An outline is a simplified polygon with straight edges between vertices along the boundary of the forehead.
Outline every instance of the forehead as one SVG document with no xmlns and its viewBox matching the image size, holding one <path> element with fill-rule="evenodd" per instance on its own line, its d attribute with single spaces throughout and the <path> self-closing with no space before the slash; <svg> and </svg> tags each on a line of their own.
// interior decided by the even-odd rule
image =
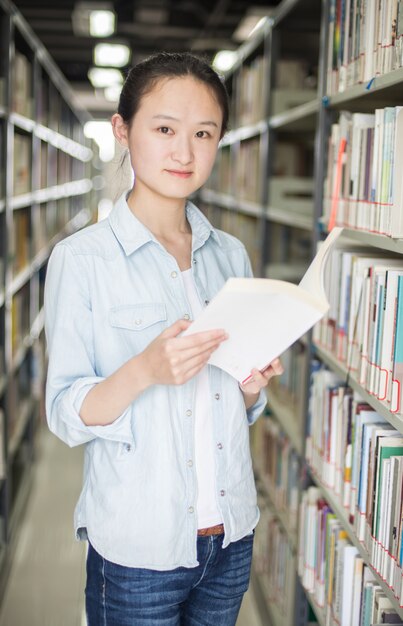
<svg viewBox="0 0 403 626">
<path fill-rule="evenodd" d="M 189 76 L 162 78 L 142 97 L 140 105 L 140 109 L 145 109 L 152 110 L 157 109 L 161 113 L 166 113 L 165 106 L 171 111 L 180 111 L 195 112 L 208 110 L 210 115 L 221 116 L 221 109 L 214 92 L 212 88 L 201 81 Z"/>
</svg>

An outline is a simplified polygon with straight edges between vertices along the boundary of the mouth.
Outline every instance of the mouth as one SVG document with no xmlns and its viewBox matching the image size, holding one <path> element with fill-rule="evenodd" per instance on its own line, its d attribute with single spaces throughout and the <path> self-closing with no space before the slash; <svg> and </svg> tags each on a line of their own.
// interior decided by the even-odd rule
<svg viewBox="0 0 403 626">
<path fill-rule="evenodd" d="M 181 178 L 189 178 L 192 174 L 194 172 L 190 171 L 170 170 L 166 170 L 170 175 Z"/>
</svg>

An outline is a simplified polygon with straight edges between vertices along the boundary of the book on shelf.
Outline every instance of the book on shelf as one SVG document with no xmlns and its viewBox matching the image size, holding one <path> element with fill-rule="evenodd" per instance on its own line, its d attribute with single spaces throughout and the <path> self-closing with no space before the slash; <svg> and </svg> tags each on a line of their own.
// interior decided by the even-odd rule
<svg viewBox="0 0 403 626">
<path fill-rule="evenodd" d="M 218 152 L 210 177 L 208 180 L 208 188 L 220 193 L 231 195 L 233 191 L 232 180 L 233 173 L 232 168 L 232 162 L 231 145 L 223 145 Z"/>
<path fill-rule="evenodd" d="M 386 74 L 403 66 L 402 45 L 402 40 L 403 29 L 401 0 L 380 0 L 376 2 L 364 2 L 360 0 L 345 0 L 338 2 L 331 0 L 329 14 L 329 30 L 327 64 L 327 94 L 333 94 L 344 91 L 355 84 L 368 83 L 376 77 Z"/>
<path fill-rule="evenodd" d="M 395 308 L 394 310 L 396 318 L 395 329 L 395 335 L 393 343 L 393 367 L 391 379 L 391 404 L 392 410 L 401 410 L 402 405 L 403 383 L 403 273 L 398 276 L 397 296 Z"/>
<path fill-rule="evenodd" d="M 269 608 L 276 607 L 282 623 L 288 626 L 294 623 L 294 602 L 289 602 L 294 596 L 296 573 L 296 558 L 289 544 L 288 538 L 277 517 L 275 512 L 268 503 L 264 495 L 260 493 L 258 484 L 258 505 L 261 512 L 260 520 L 255 532 L 253 559 L 253 568 L 259 578 L 260 585 Z"/>
<path fill-rule="evenodd" d="M 18 211 L 14 211 L 13 215 L 14 227 L 14 245 L 13 266 L 14 274 L 18 273 L 28 265 L 30 261 L 30 249 L 31 245 L 30 226 L 30 213 L 29 209 L 19 209 Z"/>
<path fill-rule="evenodd" d="M 261 186 L 262 182 L 260 172 L 261 172 L 260 159 L 260 138 L 251 138 L 240 143 L 238 155 L 235 164 L 235 169 L 236 177 L 235 181 L 236 189 L 236 196 L 240 199 L 249 201 L 259 203 L 261 199 Z"/>
<path fill-rule="evenodd" d="M 269 399 L 276 406 L 280 405 L 286 411 L 292 421 L 289 426 L 294 427 L 296 436 L 301 437 L 304 430 L 305 416 L 305 400 L 307 392 L 306 383 L 309 363 L 308 362 L 306 346 L 300 341 L 294 344 L 281 355 L 281 359 L 284 370 L 282 374 L 273 378 L 270 382 L 269 393 Z"/>
<path fill-rule="evenodd" d="M 209 359 L 209 363 L 223 369 L 241 382 L 247 381 L 253 368 L 264 369 L 312 327 L 325 314 L 329 307 L 323 278 L 326 262 L 333 245 L 341 233 L 341 229 L 335 228 L 322 244 L 298 286 L 291 283 L 262 278 L 230 278 L 202 312 L 183 334 L 188 335 L 199 331 L 217 328 L 224 328 L 229 336 Z"/>
<path fill-rule="evenodd" d="M 298 511 L 299 478 L 300 464 L 298 457 L 289 440 L 279 424 L 271 416 L 262 420 L 264 425 L 260 433 L 260 442 L 259 449 L 255 449 L 255 465 L 258 469 L 259 478 L 269 493 L 271 501 L 278 511 L 284 514 L 287 520 L 287 528 L 290 533 L 295 533 L 297 527 Z"/>
<path fill-rule="evenodd" d="M 48 159 L 48 143 L 41 141 L 40 144 L 40 188 L 44 190 L 47 186 L 47 181 Z"/>
<path fill-rule="evenodd" d="M 350 540 L 347 533 L 317 487 L 309 487 L 302 495 L 300 511 L 298 569 L 303 587 L 309 591 L 314 603 L 324 613 L 324 623 L 332 625 L 349 626 L 371 626 L 376 623 L 400 623 L 401 619 L 397 611 L 398 603 L 393 603 L 383 587 L 378 583 L 369 567 Z"/>
<path fill-rule="evenodd" d="M 14 195 L 17 195 L 29 192 L 31 189 L 31 162 L 32 142 L 30 136 L 14 132 L 14 138 L 13 163 L 14 167 L 13 174 L 13 191 Z"/>
<path fill-rule="evenodd" d="M 223 207 L 218 207 L 213 204 L 203 202 L 200 207 L 209 220 L 215 227 L 224 231 L 242 240 L 248 253 L 254 273 L 258 272 L 261 255 L 261 246 L 260 248 L 261 237 L 259 220 L 254 216 Z"/>
<path fill-rule="evenodd" d="M 399 601 L 403 600 L 402 576 L 403 554 L 403 503 L 402 499 L 403 477 L 403 436 L 368 404 L 364 403 L 358 394 L 350 389 L 332 373 L 322 366 L 313 370 L 310 399 L 306 456 L 313 473 L 324 487 L 330 490 L 348 519 L 350 530 L 363 545 L 368 555 L 368 561 L 394 592 Z"/>
<path fill-rule="evenodd" d="M 403 155 L 400 147 L 403 140 L 403 106 L 376 109 L 374 114 L 341 112 L 338 123 L 333 124 L 329 138 L 327 173 L 324 182 L 324 215 L 326 219 L 337 224 L 381 234 L 396 238 L 403 238 L 403 188 L 401 172 L 403 167 Z"/>
<path fill-rule="evenodd" d="M 32 84 L 32 64 L 26 56 L 17 50 L 14 56 L 14 66 L 12 74 L 13 82 L 11 93 L 12 101 L 12 110 L 29 118 L 32 117 L 33 111 Z"/>
<path fill-rule="evenodd" d="M 26 283 L 19 291 L 13 295 L 11 309 L 11 333 L 12 353 L 14 357 L 16 353 L 21 346 L 24 339 L 30 332 L 30 284 Z"/>
<path fill-rule="evenodd" d="M 329 311 L 314 329 L 314 341 L 326 350 L 335 354 L 351 375 L 370 393 L 379 399 L 392 413 L 403 414 L 401 364 L 401 333 L 402 297 L 398 289 L 400 276 L 403 276 L 403 260 L 364 250 L 351 251 L 340 247 L 333 254 L 327 267 L 327 279 L 329 284 L 331 305 Z"/>
<path fill-rule="evenodd" d="M 239 74 L 239 86 L 235 102 L 235 108 L 238 124 L 241 126 L 252 124 L 260 121 L 265 118 L 264 101 L 262 95 L 266 81 L 267 71 L 267 64 L 264 56 L 258 56 L 250 62 L 252 63 L 242 65 Z"/>
</svg>

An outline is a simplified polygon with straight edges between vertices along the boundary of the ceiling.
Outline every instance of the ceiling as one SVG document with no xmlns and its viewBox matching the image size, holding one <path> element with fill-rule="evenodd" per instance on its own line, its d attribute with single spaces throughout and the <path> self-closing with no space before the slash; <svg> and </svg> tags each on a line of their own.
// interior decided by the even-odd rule
<svg viewBox="0 0 403 626">
<path fill-rule="evenodd" d="M 117 17 L 117 30 L 114 36 L 102 41 L 115 42 L 127 42 L 132 51 L 131 64 L 158 50 L 173 51 L 192 51 L 197 54 L 203 53 L 212 59 L 216 51 L 223 49 L 236 49 L 241 43 L 234 40 L 233 36 L 240 22 L 251 8 L 249 0 L 115 0 L 111 3 Z M 102 92 L 93 90 L 87 77 L 87 72 L 93 64 L 93 47 L 101 40 L 88 36 L 77 36 L 73 30 L 72 15 L 75 4 L 75 0 L 15 0 L 15 4 L 50 54 L 78 95 L 81 101 L 94 117 L 104 117 L 115 109 L 115 103 L 106 101 Z M 261 12 L 277 4 L 279 0 L 253 0 L 253 5 Z M 87 4 L 98 4 L 90 0 Z"/>
</svg>

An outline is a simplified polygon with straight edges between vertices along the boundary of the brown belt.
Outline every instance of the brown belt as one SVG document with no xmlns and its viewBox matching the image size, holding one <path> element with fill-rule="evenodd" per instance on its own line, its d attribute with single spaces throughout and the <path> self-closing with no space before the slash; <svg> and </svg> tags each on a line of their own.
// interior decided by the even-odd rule
<svg viewBox="0 0 403 626">
<path fill-rule="evenodd" d="M 200 529 L 199 528 L 197 532 L 198 536 L 207 536 L 224 534 L 224 526 L 223 524 L 219 524 L 214 526 L 206 528 Z"/>
</svg>

